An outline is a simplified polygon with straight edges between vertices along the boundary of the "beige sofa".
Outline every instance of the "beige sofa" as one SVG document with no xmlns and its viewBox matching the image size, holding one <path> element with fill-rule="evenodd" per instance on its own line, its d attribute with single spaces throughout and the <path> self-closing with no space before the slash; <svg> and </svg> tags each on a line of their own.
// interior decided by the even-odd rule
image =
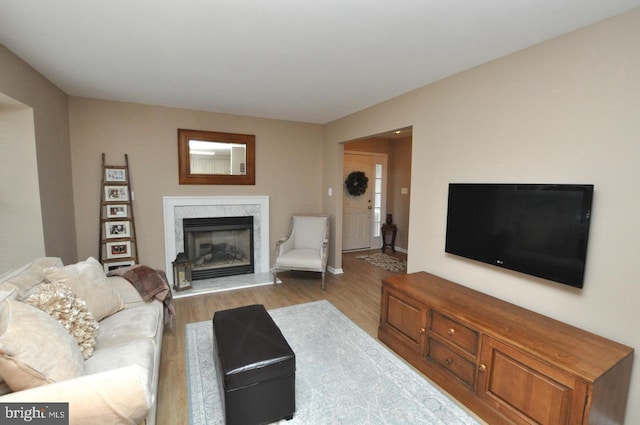
<svg viewBox="0 0 640 425">
<path fill-rule="evenodd" d="M 94 258 L 64 267 L 58 258 L 43 258 L 0 276 L 0 386 L 0 402 L 69 402 L 69 424 L 155 424 L 156 401 L 164 319 L 163 303 L 157 300 L 145 302 L 134 287 L 122 277 L 107 277 L 100 264 Z"/>
</svg>

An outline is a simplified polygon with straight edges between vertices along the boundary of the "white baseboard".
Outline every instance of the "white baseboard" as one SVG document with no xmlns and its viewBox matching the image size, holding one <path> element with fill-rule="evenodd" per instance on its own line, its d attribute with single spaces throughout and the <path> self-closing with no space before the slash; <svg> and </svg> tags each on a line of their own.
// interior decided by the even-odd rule
<svg viewBox="0 0 640 425">
<path fill-rule="evenodd" d="M 338 268 L 338 269 L 328 266 L 327 265 L 327 270 L 332 274 L 336 275 L 341 274 L 345 273 L 344 272 L 342 268 Z"/>
</svg>

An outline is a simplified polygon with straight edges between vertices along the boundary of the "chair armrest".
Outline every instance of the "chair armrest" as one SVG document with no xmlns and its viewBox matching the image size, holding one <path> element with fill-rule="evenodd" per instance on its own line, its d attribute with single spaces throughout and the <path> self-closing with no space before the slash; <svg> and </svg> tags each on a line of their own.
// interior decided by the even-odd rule
<svg viewBox="0 0 640 425">
<path fill-rule="evenodd" d="M 290 224 L 287 235 L 284 237 L 276 241 L 275 258 L 276 260 L 280 256 L 293 249 L 294 242 L 293 235 L 294 230 L 293 227 L 293 216 L 290 222 Z"/>
<path fill-rule="evenodd" d="M 94 374 L 87 375 L 8 394 L 0 397 L 0 402 L 31 402 L 35 403 L 56 402 L 69 402 L 69 424 L 122 424 L 139 423 L 148 413 L 152 405 L 153 398 L 149 391 L 149 372 L 140 365 L 134 364 L 128 366 Z"/>
<path fill-rule="evenodd" d="M 321 250 L 322 266 L 323 269 L 326 269 L 326 264 L 327 266 L 329 248 L 330 230 L 330 219 L 327 217 L 325 232 L 325 235 Z"/>
<path fill-rule="evenodd" d="M 286 253 L 292 250 L 294 246 L 294 242 L 293 238 L 289 236 L 290 237 L 283 238 L 277 241 L 276 244 L 276 253 L 275 257 L 277 260 L 277 257 Z"/>
<path fill-rule="evenodd" d="M 329 240 L 325 239 L 322 245 L 321 252 L 322 264 L 323 270 L 324 268 L 325 270 L 328 259 L 329 245 Z"/>
</svg>

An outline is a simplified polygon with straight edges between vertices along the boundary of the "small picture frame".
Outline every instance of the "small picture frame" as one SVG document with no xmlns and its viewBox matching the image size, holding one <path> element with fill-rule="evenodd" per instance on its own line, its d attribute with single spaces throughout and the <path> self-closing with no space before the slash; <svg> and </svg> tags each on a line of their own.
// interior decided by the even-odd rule
<svg viewBox="0 0 640 425">
<path fill-rule="evenodd" d="M 125 258 L 131 256 L 131 241 L 124 241 L 122 242 L 106 242 L 106 248 L 107 252 L 106 253 L 108 259 L 117 258 Z"/>
<path fill-rule="evenodd" d="M 106 206 L 106 214 L 107 218 L 120 218 L 120 219 L 128 217 L 128 205 L 122 204 L 111 204 Z"/>
<path fill-rule="evenodd" d="M 130 237 L 131 233 L 130 228 L 130 221 L 110 221 L 105 223 L 105 232 L 106 238 L 125 238 Z"/>
<path fill-rule="evenodd" d="M 104 185 L 105 195 L 105 201 L 128 201 L 129 199 L 128 186 Z"/>
<path fill-rule="evenodd" d="M 126 183 L 126 168 L 105 168 L 105 182 L 111 182 Z"/>
<path fill-rule="evenodd" d="M 129 188 L 126 186 L 104 186 L 104 199 L 109 202 L 112 201 L 129 201 Z"/>
<path fill-rule="evenodd" d="M 104 263 L 104 269 L 106 273 L 116 269 L 126 267 L 130 267 L 135 265 L 135 261 L 131 260 L 130 261 L 108 262 Z"/>
</svg>

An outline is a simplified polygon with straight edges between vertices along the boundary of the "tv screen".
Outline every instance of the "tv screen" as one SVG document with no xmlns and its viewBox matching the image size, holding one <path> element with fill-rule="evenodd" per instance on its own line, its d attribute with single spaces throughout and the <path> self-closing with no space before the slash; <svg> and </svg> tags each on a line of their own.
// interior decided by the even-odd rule
<svg viewBox="0 0 640 425">
<path fill-rule="evenodd" d="M 593 191 L 593 185 L 519 184 L 449 184 L 449 192 L 445 252 L 554 281 L 579 288 L 583 286 Z"/>
</svg>

